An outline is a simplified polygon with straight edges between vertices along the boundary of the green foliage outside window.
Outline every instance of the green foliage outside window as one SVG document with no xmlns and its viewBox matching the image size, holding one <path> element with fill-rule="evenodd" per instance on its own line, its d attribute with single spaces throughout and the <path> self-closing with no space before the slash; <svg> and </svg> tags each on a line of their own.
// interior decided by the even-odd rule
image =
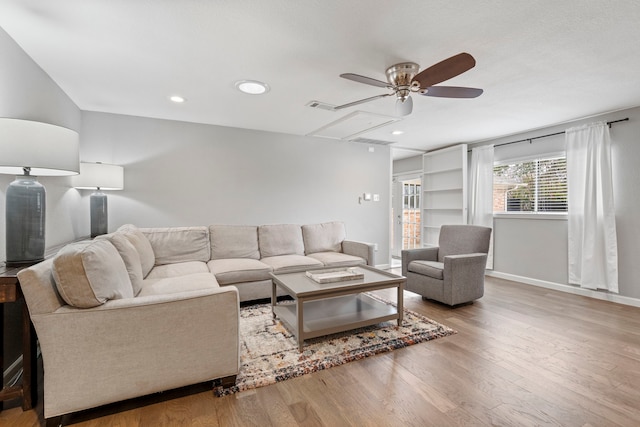
<svg viewBox="0 0 640 427">
<path fill-rule="evenodd" d="M 537 212 L 567 212 L 566 157 L 559 157 L 502 165 L 494 167 L 494 199 L 504 198 L 504 211 Z M 499 187 L 495 183 L 500 183 Z"/>
</svg>

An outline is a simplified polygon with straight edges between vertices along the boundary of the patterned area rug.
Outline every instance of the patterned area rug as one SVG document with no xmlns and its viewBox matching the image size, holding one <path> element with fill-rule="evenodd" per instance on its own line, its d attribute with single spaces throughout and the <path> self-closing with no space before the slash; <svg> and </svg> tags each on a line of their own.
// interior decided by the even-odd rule
<svg viewBox="0 0 640 427">
<path fill-rule="evenodd" d="M 297 342 L 291 333 L 277 319 L 273 319 L 269 303 L 240 308 L 241 366 L 235 386 L 224 389 L 218 382 L 214 386 L 214 393 L 217 397 L 268 385 L 370 356 L 456 333 L 454 330 L 405 308 L 403 325 L 399 327 L 396 321 L 383 322 L 377 325 L 312 339 L 306 340 L 302 353 L 299 352 Z M 388 304 L 394 304 L 369 294 L 371 296 Z"/>
</svg>

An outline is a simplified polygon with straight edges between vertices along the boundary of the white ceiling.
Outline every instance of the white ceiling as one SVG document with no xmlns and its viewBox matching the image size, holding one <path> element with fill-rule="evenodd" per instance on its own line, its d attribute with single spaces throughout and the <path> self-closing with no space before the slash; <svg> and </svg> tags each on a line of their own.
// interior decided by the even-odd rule
<svg viewBox="0 0 640 427">
<path fill-rule="evenodd" d="M 342 79 L 339 74 L 349 72 L 385 80 L 384 69 L 398 62 L 414 61 L 424 68 L 463 51 L 475 56 L 477 67 L 442 84 L 484 88 L 484 94 L 477 99 L 444 99 L 414 95 L 414 112 L 399 121 L 358 136 L 394 142 L 394 159 L 417 153 L 399 149 L 426 150 L 461 142 L 485 140 L 598 114 L 640 105 L 640 3 L 636 0 L 549 0 L 531 1 L 509 0 L 411 1 L 361 0 L 0 0 L 0 26 L 39 64 L 81 109 L 306 135 L 359 110 L 393 117 L 395 102 L 392 96 L 336 112 L 306 107 L 312 99 L 337 105 L 380 94 L 387 90 Z M 235 89 L 234 81 L 251 78 L 269 83 L 271 91 L 261 96 L 242 94 Z M 188 98 L 185 104 L 174 104 L 167 99 L 176 93 Z M 390 134 L 396 129 L 406 132 L 398 137 Z"/>
</svg>

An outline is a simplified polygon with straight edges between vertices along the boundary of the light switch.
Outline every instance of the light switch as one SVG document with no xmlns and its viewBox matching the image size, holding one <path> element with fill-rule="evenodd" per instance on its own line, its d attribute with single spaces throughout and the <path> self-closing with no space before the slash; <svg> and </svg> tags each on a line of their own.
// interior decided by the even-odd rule
<svg viewBox="0 0 640 427">
<path fill-rule="evenodd" d="M 376 202 L 380 201 L 380 195 L 378 194 L 373 194 L 373 201 Z"/>
<path fill-rule="evenodd" d="M 366 201 L 370 201 L 372 200 L 372 196 L 371 193 L 364 193 L 363 196 L 363 200 Z"/>
</svg>

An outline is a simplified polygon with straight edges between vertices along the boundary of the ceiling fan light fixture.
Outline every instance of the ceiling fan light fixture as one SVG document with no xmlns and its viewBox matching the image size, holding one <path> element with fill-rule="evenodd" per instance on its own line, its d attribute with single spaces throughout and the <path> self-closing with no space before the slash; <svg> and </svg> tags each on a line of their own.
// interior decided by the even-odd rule
<svg viewBox="0 0 640 427">
<path fill-rule="evenodd" d="M 396 103 L 396 114 L 399 116 L 405 116 L 411 114 L 413 107 L 413 102 L 412 97 L 408 96 L 404 99 L 398 97 Z"/>
<path fill-rule="evenodd" d="M 270 90 L 270 87 L 265 83 L 259 81 L 253 80 L 241 80 L 235 82 L 235 87 L 240 91 L 247 94 L 254 95 L 258 95 L 266 93 Z"/>
</svg>

